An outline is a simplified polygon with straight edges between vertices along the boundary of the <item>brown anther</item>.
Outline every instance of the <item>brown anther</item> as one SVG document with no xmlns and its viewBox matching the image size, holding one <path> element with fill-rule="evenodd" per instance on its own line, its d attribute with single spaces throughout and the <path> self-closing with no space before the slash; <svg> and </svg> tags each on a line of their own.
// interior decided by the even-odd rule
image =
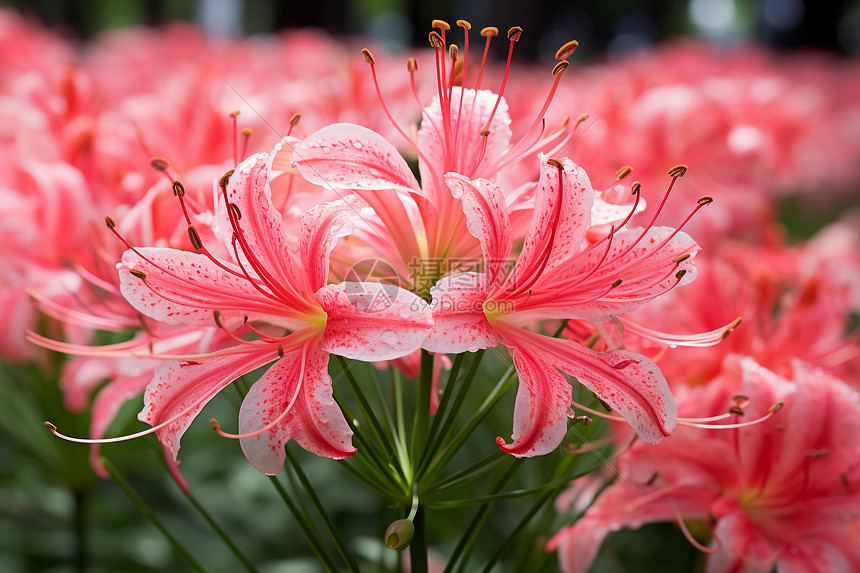
<svg viewBox="0 0 860 573">
<path fill-rule="evenodd" d="M 629 166 L 624 166 L 618 170 L 616 174 L 616 180 L 622 180 L 633 172 L 633 168 Z"/>
<path fill-rule="evenodd" d="M 361 50 L 361 52 L 364 57 L 366 63 L 372 65 L 376 64 L 373 56 L 369 49 L 365 48 Z"/>
<path fill-rule="evenodd" d="M 737 415 L 744 415 L 745 413 L 743 409 L 738 406 L 733 406 L 728 409 L 729 413 Z"/>
<path fill-rule="evenodd" d="M 480 132 L 480 136 L 485 137 L 489 136 L 491 132 L 488 130 L 483 130 Z"/>
<path fill-rule="evenodd" d="M 481 30 L 480 35 L 486 37 L 494 37 L 499 35 L 499 30 L 495 27 L 486 27 Z"/>
<path fill-rule="evenodd" d="M 687 272 L 685 269 L 681 269 L 675 274 L 675 278 L 678 280 L 680 280 L 684 277 Z"/>
<path fill-rule="evenodd" d="M 467 30 L 471 30 L 471 25 L 468 21 L 460 19 L 456 21 L 456 25 L 461 27 Z"/>
<path fill-rule="evenodd" d="M 220 425 L 216 418 L 211 418 L 210 421 L 210 425 L 213 431 L 217 431 L 220 430 Z"/>
<path fill-rule="evenodd" d="M 213 318 L 215 323 L 218 328 L 223 328 L 223 326 L 221 320 L 221 313 L 219 310 L 215 310 L 214 312 L 213 310 Z"/>
<path fill-rule="evenodd" d="M 432 48 L 439 48 L 444 46 L 444 41 L 439 33 L 435 31 L 429 32 L 429 42 Z"/>
<path fill-rule="evenodd" d="M 280 358 L 283 358 L 284 356 L 284 351 L 283 346 L 279 346 L 278 349 L 278 354 Z"/>
<path fill-rule="evenodd" d="M 523 31 L 521 27 L 517 26 L 513 26 L 515 27 L 510 28 L 507 34 L 508 39 L 514 42 L 518 42 L 521 37 Z"/>
<path fill-rule="evenodd" d="M 596 333 L 595 332 L 584 344 L 585 347 L 593 349 L 595 344 L 601 339 L 600 335 Z"/>
<path fill-rule="evenodd" d="M 450 25 L 443 20 L 439 19 L 434 19 L 431 23 L 431 28 L 437 28 L 441 30 L 446 30 L 444 31 L 450 30 Z"/>
<path fill-rule="evenodd" d="M 737 394 L 739 395 L 734 395 L 731 399 L 732 401 L 737 402 L 746 402 L 750 400 L 749 396 L 743 395 Z"/>
<path fill-rule="evenodd" d="M 146 278 L 146 274 L 142 271 L 136 269 L 132 269 L 128 272 L 134 276 L 141 279 L 145 279 Z"/>
<path fill-rule="evenodd" d="M 574 424 L 578 423 L 582 423 L 585 427 L 586 426 L 592 422 L 592 419 L 587 416 L 583 415 L 581 416 L 576 416 L 572 418 L 572 420 Z"/>
<path fill-rule="evenodd" d="M 658 478 L 659 476 L 659 472 L 655 472 L 645 483 L 645 485 L 649 485 L 647 486 L 653 485 Z"/>
<path fill-rule="evenodd" d="M 598 400 L 603 407 L 607 412 L 612 412 L 613 410 L 611 406 L 606 402 L 598 397 Z"/>
<path fill-rule="evenodd" d="M 229 181 L 234 172 L 234 169 L 229 169 L 224 175 L 223 174 L 219 180 L 219 186 L 223 188 L 226 188 L 229 183 Z"/>
<path fill-rule="evenodd" d="M 780 401 L 771 406 L 768 410 L 768 413 L 774 413 L 780 410 L 784 405 L 784 403 Z"/>
<path fill-rule="evenodd" d="M 251 128 L 243 128 L 240 132 L 240 134 L 244 136 L 248 136 L 252 135 L 253 131 Z"/>
<path fill-rule="evenodd" d="M 579 42 L 575 40 L 571 40 L 562 46 L 558 49 L 555 55 L 555 59 L 559 60 L 563 60 L 568 58 L 574 53 L 575 49 L 579 46 Z"/>
<path fill-rule="evenodd" d="M 806 456 L 813 458 L 818 459 L 826 457 L 830 455 L 830 450 L 821 448 L 823 449 L 819 449 L 807 450 L 805 453 Z"/>
<path fill-rule="evenodd" d="M 106 225 L 109 229 L 113 229 L 117 226 L 116 225 L 115 221 L 109 216 L 104 216 L 104 221 Z"/>
<path fill-rule="evenodd" d="M 229 202 L 229 208 L 233 214 L 234 217 L 237 221 L 241 219 L 241 212 L 239 208 L 236 204 L 231 202 L 230 204 Z"/>
<path fill-rule="evenodd" d="M 302 114 L 297 112 L 292 115 L 289 121 L 290 125 L 295 126 L 298 124 L 302 116 Z"/>
<path fill-rule="evenodd" d="M 730 325 L 730 329 L 735 329 L 741 325 L 743 321 L 743 317 L 739 317 Z"/>
<path fill-rule="evenodd" d="M 672 177 L 681 177 L 685 175 L 687 171 L 687 165 L 676 165 L 668 171 L 668 175 Z"/>
<path fill-rule="evenodd" d="M 454 61 L 458 60 L 459 47 L 455 44 L 451 44 L 449 48 L 449 52 L 450 58 Z"/>
<path fill-rule="evenodd" d="M 52 423 L 48 421 L 44 421 L 44 426 L 50 430 L 51 432 L 55 432 L 57 431 L 57 427 Z"/>
<path fill-rule="evenodd" d="M 682 255 L 672 260 L 673 264 L 679 264 L 684 261 L 690 258 L 691 254 L 687 253 L 687 254 Z"/>
<path fill-rule="evenodd" d="M 240 114 L 240 110 L 236 110 L 230 113 L 230 117 L 236 118 L 234 117 L 236 117 Z"/>
<path fill-rule="evenodd" d="M 418 63 L 416 59 L 411 57 L 407 59 L 407 70 L 411 73 L 417 71 L 418 67 Z"/>
<path fill-rule="evenodd" d="M 641 191 L 641 183 L 637 181 L 636 181 L 632 184 L 631 189 L 631 195 L 635 195 Z"/>
<path fill-rule="evenodd" d="M 197 250 L 203 249 L 203 245 L 200 237 L 196 229 L 193 225 L 188 225 L 188 232 L 189 238 L 193 248 Z"/>
<path fill-rule="evenodd" d="M 159 156 L 155 156 L 150 159 L 150 166 L 159 171 L 166 171 L 170 166 L 169 160 Z"/>
<path fill-rule="evenodd" d="M 578 116 L 577 116 L 576 120 L 579 124 L 580 123 L 584 122 L 590 117 L 588 113 L 583 113 Z"/>
<path fill-rule="evenodd" d="M 562 164 L 559 160 L 552 158 L 548 158 L 547 160 L 547 164 L 552 165 L 559 169 L 563 170 L 564 168 Z"/>
<path fill-rule="evenodd" d="M 562 72 L 562 71 L 568 67 L 569 63 L 567 60 L 562 60 L 556 64 L 552 70 L 552 75 L 555 76 Z"/>
<path fill-rule="evenodd" d="M 709 196 L 703 196 L 696 201 L 700 205 L 705 205 L 709 204 L 713 202 L 713 198 Z"/>
<path fill-rule="evenodd" d="M 623 281 L 623 280 L 619 278 L 614 281 L 611 286 L 613 288 L 615 288 L 621 285 Z"/>
<path fill-rule="evenodd" d="M 183 185 L 180 181 L 176 180 L 172 183 L 172 188 L 174 196 L 183 197 L 185 194 L 185 190 Z"/>
</svg>

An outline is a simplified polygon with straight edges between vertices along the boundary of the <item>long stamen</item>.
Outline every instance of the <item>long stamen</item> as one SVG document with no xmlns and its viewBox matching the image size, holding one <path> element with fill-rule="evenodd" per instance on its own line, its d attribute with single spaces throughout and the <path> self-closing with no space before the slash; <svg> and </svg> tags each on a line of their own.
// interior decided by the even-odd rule
<svg viewBox="0 0 860 573">
<path fill-rule="evenodd" d="M 482 59 L 475 85 L 475 91 L 479 90 L 489 51 L 489 49 L 492 38 L 499 35 L 499 30 L 495 27 L 485 27 L 480 32 L 481 36 L 486 38 Z"/>
<path fill-rule="evenodd" d="M 212 428 L 219 436 L 232 439 L 243 439 L 258 436 L 270 430 L 279 424 L 287 415 L 291 410 L 297 399 L 302 388 L 303 380 L 305 371 L 307 348 L 307 344 L 303 346 L 300 371 L 298 379 L 294 393 L 285 409 L 272 421 L 255 431 L 243 434 L 234 434 L 225 432 L 220 429 L 220 425 L 214 417 L 210 421 Z"/>
<path fill-rule="evenodd" d="M 233 161 L 234 165 L 238 165 L 239 161 L 238 150 L 238 132 L 237 117 L 241 111 L 237 110 L 231 113 L 230 116 L 232 118 L 233 130 Z"/>
<path fill-rule="evenodd" d="M 695 334 L 676 334 L 659 331 L 637 323 L 625 317 L 617 317 L 628 331 L 644 338 L 672 346 L 697 347 L 704 347 L 716 345 L 729 336 L 742 322 L 742 317 L 737 318 L 731 322 L 712 330 Z"/>
<path fill-rule="evenodd" d="M 287 136 L 291 135 L 293 130 L 298 124 L 303 114 L 297 112 L 292 115 L 289 121 L 289 127 L 287 132 Z"/>
<path fill-rule="evenodd" d="M 508 31 L 508 37 L 510 42 L 505 70 L 500 88 L 497 97 L 496 102 L 492 110 L 482 131 L 489 130 L 490 126 L 503 96 L 504 91 L 509 74 L 512 58 L 514 45 L 520 38 L 522 34 L 522 28 L 515 26 Z"/>
</svg>

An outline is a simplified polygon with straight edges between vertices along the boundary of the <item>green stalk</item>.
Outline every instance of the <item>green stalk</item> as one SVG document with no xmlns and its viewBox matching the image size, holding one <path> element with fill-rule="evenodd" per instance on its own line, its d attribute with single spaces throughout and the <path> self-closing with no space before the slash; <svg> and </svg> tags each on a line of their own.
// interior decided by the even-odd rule
<svg viewBox="0 0 860 573">
<path fill-rule="evenodd" d="M 442 421 L 445 418 L 449 402 L 457 387 L 458 389 L 457 381 L 464 357 L 464 353 L 456 355 L 444 390 L 440 399 L 438 407 L 430 428 L 427 440 L 427 446 L 422 453 L 417 466 L 419 470 L 425 465 L 427 460 L 434 454 L 437 447 L 437 438 Z M 456 417 L 456 409 L 451 415 L 451 417 Z"/>
<path fill-rule="evenodd" d="M 545 491 L 535 502 L 529 510 L 512 530 L 512 531 L 500 544 L 498 549 L 490 559 L 482 570 L 482 573 L 489 573 L 493 567 L 504 554 L 510 548 L 517 537 L 522 535 L 522 531 L 549 500 L 551 500 L 559 488 L 552 488 Z"/>
<path fill-rule="evenodd" d="M 413 456 L 416 460 L 420 457 L 419 450 L 425 448 L 427 444 L 427 435 L 430 416 L 430 406 L 432 393 L 433 377 L 433 356 L 428 352 L 422 349 L 421 354 L 421 363 L 418 396 L 414 421 L 412 432 L 410 448 Z"/>
<path fill-rule="evenodd" d="M 423 506 L 419 505 L 413 519 L 414 531 L 413 537 L 409 545 L 410 555 L 411 573 L 428 573 L 428 564 L 425 513 Z"/>
<path fill-rule="evenodd" d="M 285 448 L 287 459 L 300 482 L 304 490 L 324 524 L 326 529 L 334 542 L 338 552 L 351 572 L 359 573 L 359 567 L 342 536 L 324 507 L 298 461 L 288 447 Z"/>
<path fill-rule="evenodd" d="M 257 573 L 258 570 L 242 552 L 199 502 L 190 492 L 183 491 L 186 497 L 211 528 L 233 554 L 242 564 L 249 573 Z"/>
<path fill-rule="evenodd" d="M 107 458 L 101 457 L 100 462 L 116 484 L 121 488 L 132 502 L 138 509 L 142 515 L 146 518 L 161 532 L 176 551 L 194 570 L 202 573 L 206 573 L 206 570 L 170 532 L 151 510 L 147 506 L 130 485 Z"/>
<path fill-rule="evenodd" d="M 290 512 L 301 529 L 307 541 L 325 569 L 331 573 L 335 573 L 339 570 L 333 557 L 323 543 L 315 527 L 312 523 L 308 522 L 303 519 L 300 511 L 276 476 L 267 476 L 269 480 L 273 485 Z"/>
</svg>

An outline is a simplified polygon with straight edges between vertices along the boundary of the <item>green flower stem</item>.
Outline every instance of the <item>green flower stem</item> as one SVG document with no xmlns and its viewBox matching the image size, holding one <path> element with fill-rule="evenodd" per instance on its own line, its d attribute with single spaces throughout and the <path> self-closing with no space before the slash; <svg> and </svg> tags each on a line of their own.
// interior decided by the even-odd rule
<svg viewBox="0 0 860 573">
<path fill-rule="evenodd" d="M 413 537 L 409 546 L 411 571 L 413 573 L 428 573 L 428 562 L 427 547 L 425 514 L 423 506 L 419 505 L 416 511 L 413 519 L 414 531 Z"/>
<path fill-rule="evenodd" d="M 325 569 L 331 573 L 336 573 L 338 569 L 336 562 L 333 557 L 323 543 L 315 526 L 310 522 L 304 519 L 300 510 L 276 476 L 268 476 L 269 480 L 273 485 L 297 523 L 301 529 L 307 541 Z"/>
<path fill-rule="evenodd" d="M 193 495 L 188 492 L 183 491 L 186 497 L 215 533 L 233 554 L 242 564 L 249 573 L 257 573 L 257 569 L 217 523 Z"/>
<path fill-rule="evenodd" d="M 411 438 L 410 449 L 415 460 L 420 458 L 419 452 L 427 446 L 427 438 L 433 382 L 433 364 L 434 358 L 429 352 L 422 350 L 417 404 Z"/>
<path fill-rule="evenodd" d="M 476 539 L 479 532 L 488 517 L 491 510 L 495 506 L 495 501 L 489 501 L 479 509 L 469 524 L 463 531 L 465 532 L 452 553 L 445 568 L 444 573 L 453 573 L 459 566 L 459 561 L 462 556 L 466 555 L 468 560 L 468 551 Z M 511 465 L 497 481 L 491 490 L 491 494 L 497 494 L 501 492 L 505 485 L 513 476 L 522 464 L 522 459 L 515 459 Z"/>
<path fill-rule="evenodd" d="M 73 492 L 74 506 L 74 511 L 73 522 L 75 541 L 75 569 L 80 573 L 84 573 L 88 568 L 88 554 L 86 510 L 88 496 L 86 492 L 78 491 Z"/>
<path fill-rule="evenodd" d="M 384 413 L 391 439 L 394 444 L 394 450 L 400 466 L 401 474 L 407 482 L 411 482 L 413 473 L 409 456 L 405 441 L 405 436 L 401 430 L 399 430 L 386 404 L 386 401 L 381 391 L 381 385 L 375 376 L 373 376 L 374 382 L 373 387 L 380 407 Z M 402 388 L 400 388 L 401 396 L 401 418 L 402 416 Z M 396 384 L 396 380 L 392 377 L 393 384 Z M 400 372 L 395 369 L 391 369 L 395 372 Z"/>
<path fill-rule="evenodd" d="M 521 536 L 524 529 L 540 510 L 544 508 L 545 504 L 553 498 L 560 488 L 556 487 L 547 490 L 542 494 L 538 498 L 529 510 L 512 530 L 510 534 L 499 544 L 499 548 L 490 559 L 482 570 L 482 573 L 489 573 L 493 567 L 498 561 L 514 544 L 514 540 Z"/>
<path fill-rule="evenodd" d="M 482 350 L 477 351 L 468 371 L 458 390 L 452 406 L 445 419 L 439 426 L 438 430 L 433 443 L 429 445 L 427 451 L 433 453 L 425 457 L 418 469 L 418 476 L 420 477 L 429 472 L 429 468 L 433 467 L 437 452 L 452 429 L 457 416 L 464 402 L 466 394 L 475 378 L 479 366 L 486 351 Z M 454 387 L 450 382 L 446 387 L 446 394 L 448 390 L 448 386 L 451 386 L 451 391 L 454 392 Z"/>
<path fill-rule="evenodd" d="M 445 417 L 449 403 L 455 391 L 458 387 L 457 382 L 465 354 L 462 353 L 455 356 L 452 367 L 435 415 L 434 415 L 427 440 L 427 446 L 421 454 L 418 465 L 419 472 L 433 454 L 437 446 L 437 438 L 442 421 Z M 449 416 L 455 417 L 456 411 Z"/>
<path fill-rule="evenodd" d="M 101 457 L 100 462 L 102 466 L 106 470 L 113 480 L 124 492 L 141 513 L 145 517 L 161 532 L 176 551 L 195 571 L 205 573 L 206 569 L 202 566 L 172 534 L 147 506 L 130 485 L 106 457 Z"/>
<path fill-rule="evenodd" d="M 403 380 L 402 375 L 399 370 L 393 369 L 392 375 L 394 396 L 395 400 L 395 412 L 398 441 L 402 450 L 406 451 L 406 440 L 405 419 L 403 393 Z"/>
<path fill-rule="evenodd" d="M 470 466 L 451 475 L 436 484 L 433 488 L 433 493 L 438 493 L 464 485 L 484 474 L 492 469 L 509 456 L 503 452 L 497 449 L 496 451 Z"/>
<path fill-rule="evenodd" d="M 325 527 L 335 544 L 337 550 L 351 572 L 359 573 L 359 567 L 342 536 L 322 504 L 311 483 L 302 469 L 300 464 L 288 447 L 285 448 L 287 459 L 301 484 L 303 489 L 323 522 Z"/>
</svg>

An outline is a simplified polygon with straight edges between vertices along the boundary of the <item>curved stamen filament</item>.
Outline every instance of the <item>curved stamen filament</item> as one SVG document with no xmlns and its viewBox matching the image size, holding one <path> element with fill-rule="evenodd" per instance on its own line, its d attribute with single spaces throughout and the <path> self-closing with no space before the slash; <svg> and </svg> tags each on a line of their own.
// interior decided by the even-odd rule
<svg viewBox="0 0 860 573">
<path fill-rule="evenodd" d="M 715 547 L 708 547 L 698 542 L 689 530 L 675 503 L 674 499 L 670 496 L 668 496 L 669 501 L 675 515 L 675 518 L 683 534 L 689 543 L 698 550 L 708 554 L 715 553 L 722 548 L 722 544 L 718 537 L 712 537 L 716 542 Z"/>
<path fill-rule="evenodd" d="M 704 347 L 716 345 L 724 339 L 741 324 L 743 318 L 739 317 L 725 325 L 709 331 L 696 334 L 676 334 L 659 331 L 642 325 L 624 317 L 616 317 L 624 324 L 625 330 L 647 339 L 669 345 L 691 347 Z"/>
<path fill-rule="evenodd" d="M 270 430 L 279 424 L 287 415 L 291 410 L 297 399 L 302 389 L 306 363 L 307 344 L 303 345 L 300 372 L 294 393 L 284 410 L 273 420 L 257 430 L 248 433 L 240 434 L 227 433 L 220 429 L 220 425 L 214 417 L 210 421 L 212 428 L 219 436 L 232 439 L 244 439 L 258 436 Z"/>
</svg>

